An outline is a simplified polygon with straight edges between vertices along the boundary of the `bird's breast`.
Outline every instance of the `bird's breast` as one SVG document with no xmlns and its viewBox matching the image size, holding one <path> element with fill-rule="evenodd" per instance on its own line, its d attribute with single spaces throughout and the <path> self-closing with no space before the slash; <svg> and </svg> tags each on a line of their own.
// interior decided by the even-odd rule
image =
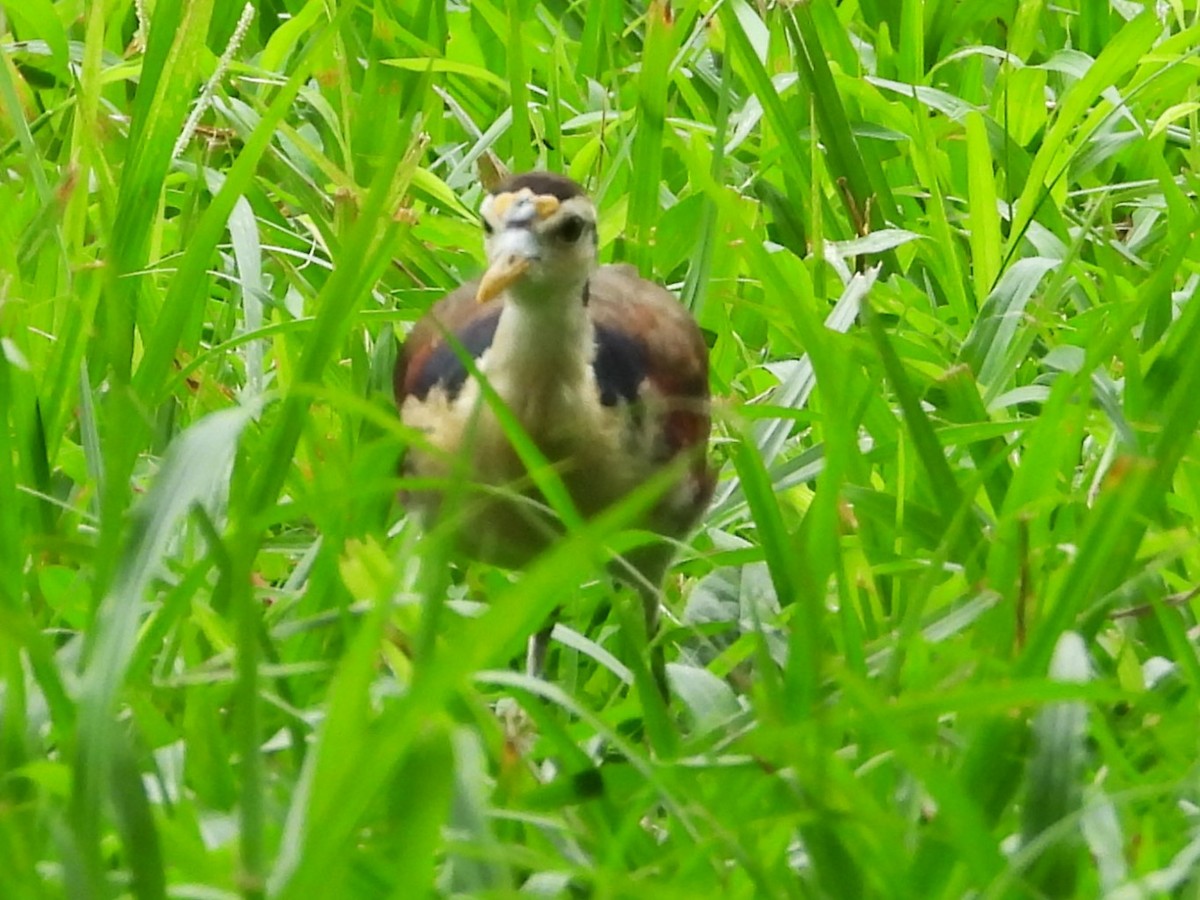
<svg viewBox="0 0 1200 900">
<path fill-rule="evenodd" d="M 436 388 L 420 404 L 411 397 L 403 411 L 404 422 L 425 432 L 425 446 L 411 448 L 407 463 L 408 475 L 445 486 L 409 493 L 408 502 L 431 517 L 452 506 L 459 542 L 473 557 L 506 566 L 517 566 L 537 555 L 560 533 L 560 526 L 537 487 L 533 467 L 544 468 L 538 475 L 560 479 L 577 512 L 586 518 L 608 507 L 646 477 L 645 461 L 630 454 L 628 407 L 604 406 L 594 375 L 587 371 L 578 379 L 547 378 L 532 389 L 517 388 L 505 371 L 490 371 L 485 357 L 479 365 L 495 395 L 490 401 L 475 379 L 468 379 L 454 398 Z"/>
</svg>

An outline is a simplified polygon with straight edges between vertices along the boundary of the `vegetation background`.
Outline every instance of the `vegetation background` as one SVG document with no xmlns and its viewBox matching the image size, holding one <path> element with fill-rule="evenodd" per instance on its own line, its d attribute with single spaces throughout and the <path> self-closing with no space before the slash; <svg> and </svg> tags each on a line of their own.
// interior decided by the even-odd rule
<svg viewBox="0 0 1200 900">
<path fill-rule="evenodd" d="M 405 0 L 221 2 L 26 0 L 3 5 L 0 111 L 0 895 L 7 898 L 554 896 L 637 897 L 1200 897 L 1199 457 L 1200 285 L 1200 10 L 1193 0 L 747 2 L 743 0 Z M 666 648 L 677 698 L 670 711 L 629 686 L 649 678 L 633 600 L 602 576 L 605 548 L 622 547 L 627 508 L 577 533 L 525 574 L 449 566 L 437 536 L 419 542 L 394 502 L 404 433 L 390 403 L 390 369 L 400 335 L 440 293 L 479 270 L 481 183 L 498 167 L 564 170 L 594 191 L 603 219 L 600 251 L 672 286 L 697 314 L 711 342 L 722 476 L 715 503 L 668 583 Z M 546 684 L 516 673 L 523 641 L 557 604 L 566 606 Z"/>
</svg>

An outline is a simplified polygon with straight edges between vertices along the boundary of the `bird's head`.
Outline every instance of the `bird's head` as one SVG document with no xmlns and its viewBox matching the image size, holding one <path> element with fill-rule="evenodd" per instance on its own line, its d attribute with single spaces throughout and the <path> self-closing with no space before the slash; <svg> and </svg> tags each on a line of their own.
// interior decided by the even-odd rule
<svg viewBox="0 0 1200 900">
<path fill-rule="evenodd" d="M 507 178 L 484 199 L 481 209 L 488 266 L 477 291 L 478 302 L 485 302 L 505 292 L 515 301 L 524 305 L 535 305 L 565 298 L 579 298 L 597 263 L 596 208 L 580 186 L 571 179 L 553 173 L 533 172 Z"/>
</svg>

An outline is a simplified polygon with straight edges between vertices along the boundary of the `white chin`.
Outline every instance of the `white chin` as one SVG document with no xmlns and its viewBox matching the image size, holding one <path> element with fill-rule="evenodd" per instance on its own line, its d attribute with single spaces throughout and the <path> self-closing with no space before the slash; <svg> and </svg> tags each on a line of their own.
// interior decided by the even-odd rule
<svg viewBox="0 0 1200 900">
<path fill-rule="evenodd" d="M 549 273 L 529 273 L 520 283 L 510 288 L 509 295 L 524 305 L 540 305 L 544 303 L 560 301 L 568 297 L 581 296 L 586 278 L 580 278 L 576 272 L 570 277 L 554 277 Z"/>
</svg>

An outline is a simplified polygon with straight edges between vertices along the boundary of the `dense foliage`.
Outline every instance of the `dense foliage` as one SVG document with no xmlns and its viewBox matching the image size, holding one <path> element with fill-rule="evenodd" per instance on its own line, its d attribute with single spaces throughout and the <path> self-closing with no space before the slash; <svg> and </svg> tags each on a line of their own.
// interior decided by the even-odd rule
<svg viewBox="0 0 1200 900">
<path fill-rule="evenodd" d="M 1200 600 L 1200 457 L 1200 216 L 1198 212 L 1200 15 L 1190 0 L 1046 2 L 623 0 L 259 0 L 255 3 L 24 0 L 3 6 L 0 138 L 0 893 L 5 897 L 405 897 L 436 894 L 691 897 L 1179 897 L 1200 891 Z M 722 478 L 711 510 L 668 581 L 665 644 L 676 702 L 655 704 L 634 597 L 604 577 L 605 553 L 637 539 L 621 529 L 640 497 L 574 535 L 523 574 L 456 564 L 437 535 L 419 537 L 395 501 L 406 434 L 392 409 L 390 371 L 399 337 L 440 293 L 478 271 L 480 187 L 502 168 L 566 171 L 596 194 L 603 253 L 675 288 L 710 338 Z M 519 674 L 522 643 L 557 605 L 564 610 L 546 683 Z"/>
</svg>

